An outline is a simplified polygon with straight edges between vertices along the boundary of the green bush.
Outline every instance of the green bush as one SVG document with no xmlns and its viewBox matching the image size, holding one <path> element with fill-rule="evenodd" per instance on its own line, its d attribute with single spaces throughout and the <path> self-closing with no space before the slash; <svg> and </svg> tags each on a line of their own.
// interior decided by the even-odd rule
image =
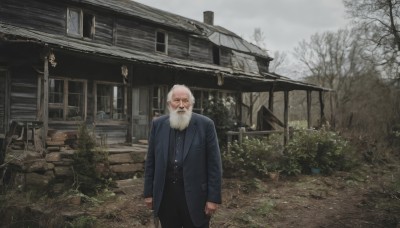
<svg viewBox="0 0 400 228">
<path fill-rule="evenodd" d="M 257 138 L 244 139 L 241 145 L 238 141 L 228 144 L 228 150 L 222 153 L 222 157 L 224 170 L 224 175 L 231 177 L 246 176 L 265 176 L 266 173 L 280 170 L 281 166 L 281 160 L 283 148 L 280 138 L 270 136 L 272 137 L 259 139 Z"/>
<path fill-rule="evenodd" d="M 348 141 L 343 138 L 335 132 L 329 131 L 324 128 L 320 130 L 299 130 L 294 133 L 293 137 L 286 146 L 286 150 L 284 156 L 284 171 L 289 174 L 310 173 L 311 168 L 319 168 L 322 173 L 328 174 L 336 170 L 346 170 L 350 168 L 354 165 L 354 160 L 351 158 L 354 152 Z"/>
<path fill-rule="evenodd" d="M 301 129 L 296 131 L 285 147 L 282 146 L 282 142 L 281 135 L 272 135 L 266 138 L 256 138 L 244 139 L 241 145 L 237 140 L 229 144 L 227 150 L 222 155 L 224 171 L 224 175 L 229 177 L 248 176 L 264 176 L 267 172 L 281 171 L 288 175 L 307 174 L 311 173 L 311 168 L 319 168 L 321 173 L 328 174 L 336 170 L 347 170 L 356 165 L 355 153 L 349 142 L 336 133 L 325 129 L 317 130 L 309 130 Z"/>
<path fill-rule="evenodd" d="M 231 107 L 235 102 L 231 99 L 227 100 L 218 98 L 214 96 L 211 97 L 204 110 L 203 114 L 207 116 L 214 121 L 215 126 L 220 147 L 226 146 L 227 138 L 226 132 L 230 130 L 234 129 L 235 122 L 228 107 Z"/>
<path fill-rule="evenodd" d="M 102 178 L 101 174 L 95 170 L 98 163 L 105 163 L 108 161 L 106 152 L 95 148 L 96 142 L 93 134 L 90 133 L 85 124 L 80 127 L 78 133 L 78 149 L 74 155 L 74 161 L 73 166 L 75 182 L 74 184 L 78 190 L 87 195 L 93 195 L 97 194 L 100 190 L 105 188 L 108 183 L 106 179 Z"/>
</svg>

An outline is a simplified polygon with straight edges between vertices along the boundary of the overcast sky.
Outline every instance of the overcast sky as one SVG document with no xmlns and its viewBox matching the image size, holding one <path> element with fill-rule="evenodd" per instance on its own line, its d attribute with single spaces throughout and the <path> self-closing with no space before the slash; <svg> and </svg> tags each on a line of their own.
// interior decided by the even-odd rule
<svg viewBox="0 0 400 228">
<path fill-rule="evenodd" d="M 203 21 L 203 11 L 209 10 L 214 12 L 214 24 L 219 25 L 239 35 L 246 40 L 250 41 L 255 28 L 260 28 L 264 34 L 265 40 L 265 47 L 271 55 L 275 51 L 285 51 L 289 53 L 295 48 L 302 39 L 309 40 L 310 36 L 318 32 L 331 31 L 335 31 L 339 28 L 343 28 L 347 22 L 345 18 L 345 11 L 342 0 L 135 0 L 135 1 L 170 12 L 199 21 Z"/>
</svg>

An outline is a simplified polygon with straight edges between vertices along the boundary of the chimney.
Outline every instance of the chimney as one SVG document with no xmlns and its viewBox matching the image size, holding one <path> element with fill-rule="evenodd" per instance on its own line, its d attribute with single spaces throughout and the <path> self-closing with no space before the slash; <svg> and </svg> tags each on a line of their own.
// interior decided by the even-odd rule
<svg viewBox="0 0 400 228">
<path fill-rule="evenodd" d="M 214 12 L 212 11 L 204 11 L 203 14 L 203 22 L 209 25 L 214 25 Z"/>
</svg>

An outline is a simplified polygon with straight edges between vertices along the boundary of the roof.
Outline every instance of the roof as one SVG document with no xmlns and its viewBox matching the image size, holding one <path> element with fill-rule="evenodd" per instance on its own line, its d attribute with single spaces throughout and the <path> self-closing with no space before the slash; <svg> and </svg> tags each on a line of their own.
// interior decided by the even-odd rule
<svg viewBox="0 0 400 228">
<path fill-rule="evenodd" d="M 265 58 L 272 59 L 266 51 L 255 45 L 250 43 L 231 31 L 216 25 L 214 26 L 175 14 L 155 8 L 130 0 L 70 0 L 75 2 L 84 3 L 95 6 L 118 13 L 139 18 L 148 21 L 166 26 L 198 35 L 203 36 L 208 39 L 216 45 L 259 56 Z"/>
<path fill-rule="evenodd" d="M 322 91 L 327 89 L 314 85 L 292 80 L 288 78 L 275 74 L 269 73 L 264 73 L 261 78 L 259 74 L 233 70 L 235 69 L 211 64 L 201 63 L 195 61 L 179 59 L 164 55 L 160 55 L 152 53 L 141 52 L 92 42 L 59 35 L 49 34 L 44 32 L 22 28 L 6 24 L 0 22 L 0 41 L 19 40 L 36 43 L 54 48 L 90 54 L 112 58 L 121 59 L 126 61 L 137 62 L 179 69 L 189 70 L 211 74 L 215 76 L 222 75 L 227 78 L 240 82 L 248 88 L 246 92 L 257 91 L 268 91 L 268 86 L 274 85 L 275 91 L 288 89 L 289 90 L 315 90 Z"/>
</svg>

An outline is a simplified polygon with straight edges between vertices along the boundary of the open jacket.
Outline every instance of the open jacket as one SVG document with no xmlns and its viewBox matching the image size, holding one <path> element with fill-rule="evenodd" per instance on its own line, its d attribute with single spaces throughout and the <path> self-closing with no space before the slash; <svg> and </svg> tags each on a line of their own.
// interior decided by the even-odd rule
<svg viewBox="0 0 400 228">
<path fill-rule="evenodd" d="M 185 196 L 192 221 L 196 226 L 200 226 L 205 223 L 208 219 L 204 211 L 206 202 L 221 203 L 221 193 L 222 171 L 221 159 L 215 127 L 213 121 L 205 116 L 193 113 L 189 125 L 186 130 L 183 153 L 183 176 Z M 170 130 L 169 116 L 165 115 L 160 117 L 153 121 L 149 139 L 149 144 L 145 167 L 144 197 L 153 197 L 153 203 L 154 215 L 157 217 L 163 194 L 167 168 Z"/>
</svg>

